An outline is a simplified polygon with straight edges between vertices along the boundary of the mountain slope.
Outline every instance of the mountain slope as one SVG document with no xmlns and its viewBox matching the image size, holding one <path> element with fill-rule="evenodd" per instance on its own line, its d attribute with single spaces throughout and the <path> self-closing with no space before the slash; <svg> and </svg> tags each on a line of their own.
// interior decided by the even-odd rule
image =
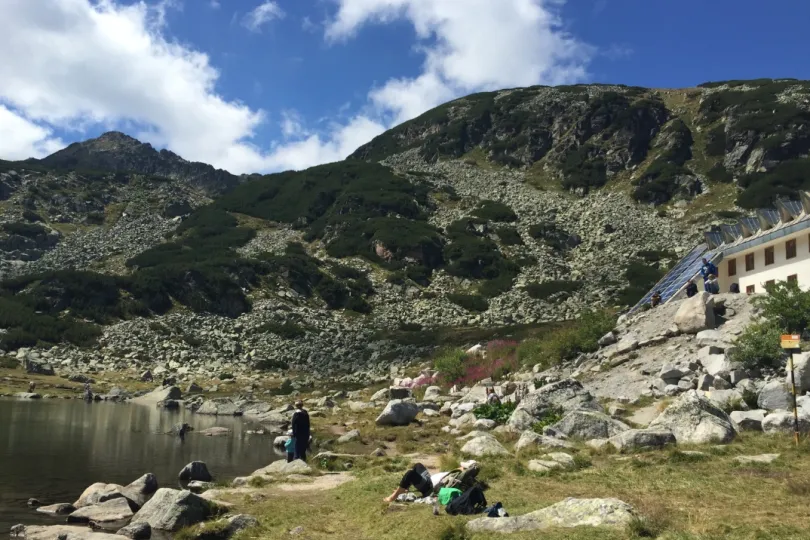
<svg viewBox="0 0 810 540">
<path fill-rule="evenodd" d="M 9 350 L 42 342 L 64 342 L 57 353 L 78 362 L 101 355 L 108 370 L 140 358 L 144 367 L 189 365 L 204 372 L 218 366 L 263 369 L 297 365 L 324 374 L 367 366 L 384 371 L 391 362 L 412 359 L 464 328 L 464 340 L 499 332 L 503 335 L 578 316 L 583 310 L 631 303 L 711 225 L 738 213 L 734 200 L 744 207 L 764 205 L 776 194 L 789 194 L 805 185 L 806 83 L 791 81 L 747 81 L 668 91 L 602 85 L 517 89 L 470 96 L 435 109 L 378 137 L 343 161 L 302 171 L 251 176 L 215 198 L 200 179 L 212 170 L 115 133 L 69 147 L 37 163 L 3 164 L 0 177 L 0 271 L 13 278 L 0 284 L 0 300 L 12 316 L 0 317 L 0 344 Z M 98 352 L 75 347 L 97 341 Z M 161 179 L 150 171 L 176 175 Z"/>
</svg>

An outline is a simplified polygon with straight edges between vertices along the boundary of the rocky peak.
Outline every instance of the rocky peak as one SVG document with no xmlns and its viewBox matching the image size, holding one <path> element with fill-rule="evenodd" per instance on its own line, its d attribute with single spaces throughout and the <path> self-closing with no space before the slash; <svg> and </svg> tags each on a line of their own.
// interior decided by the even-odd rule
<svg viewBox="0 0 810 540">
<path fill-rule="evenodd" d="M 239 178 L 228 172 L 200 162 L 190 162 L 167 150 L 157 150 L 150 144 L 142 142 L 121 132 L 107 132 L 96 138 L 72 144 L 64 149 L 42 159 L 39 163 L 53 168 L 135 173 L 144 175 L 157 176 L 186 181 L 196 187 L 200 187 L 212 194 L 218 194 L 230 189 L 239 183 Z"/>
</svg>

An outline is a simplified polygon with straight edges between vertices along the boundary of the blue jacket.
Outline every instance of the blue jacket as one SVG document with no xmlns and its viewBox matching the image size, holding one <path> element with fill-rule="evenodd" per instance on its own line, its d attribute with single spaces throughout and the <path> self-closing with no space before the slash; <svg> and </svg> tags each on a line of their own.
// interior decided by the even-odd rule
<svg viewBox="0 0 810 540">
<path fill-rule="evenodd" d="M 718 270 L 716 266 L 711 262 L 707 262 L 706 264 L 701 267 L 700 273 L 704 280 L 708 279 L 708 275 L 712 274 L 719 277 L 718 274 Z"/>
<path fill-rule="evenodd" d="M 285 444 L 285 448 L 286 452 L 290 453 L 294 452 L 295 448 L 295 439 L 294 437 L 290 437 Z"/>
</svg>

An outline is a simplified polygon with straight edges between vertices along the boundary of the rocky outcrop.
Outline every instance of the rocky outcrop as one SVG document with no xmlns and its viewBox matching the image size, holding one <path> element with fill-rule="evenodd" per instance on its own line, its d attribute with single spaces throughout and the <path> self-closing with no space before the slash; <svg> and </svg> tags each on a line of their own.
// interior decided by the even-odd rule
<svg viewBox="0 0 810 540">
<path fill-rule="evenodd" d="M 42 526 L 30 525 L 20 525 L 12 528 L 11 537 L 18 540 L 125 540 L 126 537 L 120 535 L 94 531 L 89 528 L 81 526 L 63 525 Z"/>
<path fill-rule="evenodd" d="M 596 527 L 624 528 L 637 516 L 631 506 L 617 499 L 580 499 L 570 498 L 545 508 L 518 517 L 484 518 L 474 519 L 467 524 L 467 530 L 476 533 L 509 533 L 535 531 L 556 528 L 569 528 L 585 526 Z"/>
<path fill-rule="evenodd" d="M 679 309 L 674 318 L 674 323 L 680 332 L 691 334 L 696 334 L 701 331 L 715 328 L 716 324 L 714 312 L 714 301 L 711 294 L 702 290 L 696 295 L 682 302 Z"/>
<path fill-rule="evenodd" d="M 671 432 L 666 430 L 644 429 L 632 429 L 618 434 L 608 439 L 608 443 L 614 447 L 620 453 L 631 452 L 641 450 L 660 449 L 668 445 L 676 443 L 676 436 Z"/>
<path fill-rule="evenodd" d="M 555 429 L 570 437 L 586 440 L 600 438 L 609 438 L 631 428 L 629 426 L 601 412 L 584 410 L 576 410 L 569 413 L 559 422 L 551 426 Z"/>
<path fill-rule="evenodd" d="M 471 438 L 461 449 L 461 453 L 477 457 L 505 455 L 510 454 L 495 437 L 488 434 Z"/>
<path fill-rule="evenodd" d="M 567 412 L 578 409 L 597 411 L 601 412 L 602 408 L 591 394 L 583 388 L 582 384 L 575 380 L 569 379 L 543 386 L 525 396 L 510 417 L 508 424 L 515 429 L 522 431 L 528 429 L 535 423 L 541 420 L 550 414 L 555 414 L 560 411 Z"/>
<path fill-rule="evenodd" d="M 672 432 L 678 443 L 691 443 L 696 444 L 713 443 L 729 443 L 736 437 L 736 430 L 731 420 L 726 413 L 696 391 L 692 390 L 681 395 L 649 425 L 649 429 L 660 429 Z"/>
<path fill-rule="evenodd" d="M 82 507 L 76 510 L 67 517 L 67 522 L 85 524 L 92 523 L 101 528 L 109 530 L 116 530 L 127 524 L 134 514 L 126 498 L 120 497 L 96 504 Z"/>
<path fill-rule="evenodd" d="M 213 479 L 205 463 L 201 461 L 195 461 L 188 464 L 179 472 L 178 477 L 179 480 L 185 482 L 197 480 L 195 481 L 209 482 Z"/>
</svg>

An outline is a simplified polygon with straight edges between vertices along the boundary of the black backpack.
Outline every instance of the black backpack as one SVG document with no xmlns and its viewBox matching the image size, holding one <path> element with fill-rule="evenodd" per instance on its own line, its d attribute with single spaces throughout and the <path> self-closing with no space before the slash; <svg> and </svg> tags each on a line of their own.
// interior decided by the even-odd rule
<svg viewBox="0 0 810 540">
<path fill-rule="evenodd" d="M 445 508 L 446 513 L 450 515 L 471 515 L 483 512 L 487 505 L 486 499 L 483 491 L 480 485 L 476 484 L 465 491 L 459 496 L 449 502 Z"/>
</svg>

